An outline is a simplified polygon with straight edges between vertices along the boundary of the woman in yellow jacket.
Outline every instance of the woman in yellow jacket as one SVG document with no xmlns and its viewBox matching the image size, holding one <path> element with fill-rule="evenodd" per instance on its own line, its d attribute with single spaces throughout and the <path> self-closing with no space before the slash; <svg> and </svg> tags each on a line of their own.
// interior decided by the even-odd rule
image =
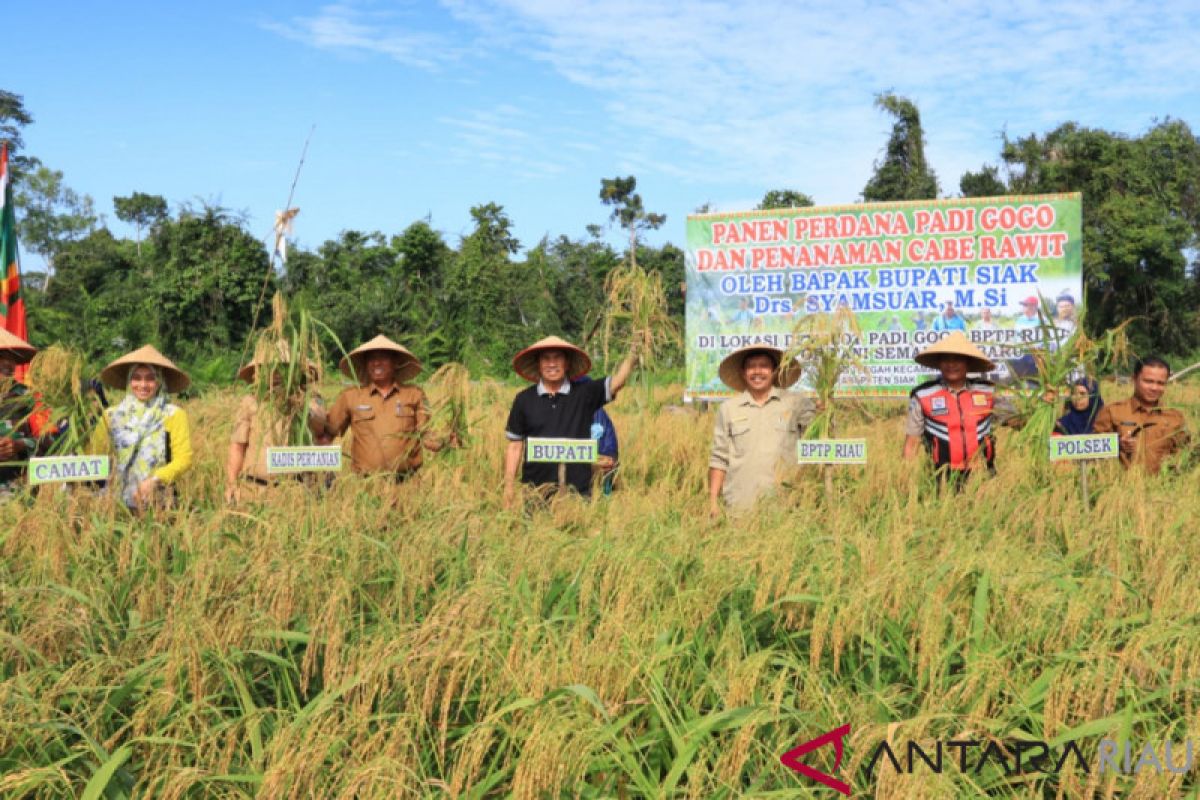
<svg viewBox="0 0 1200 800">
<path fill-rule="evenodd" d="M 180 392 L 190 384 L 189 377 L 152 346 L 147 345 L 112 362 L 100 374 L 101 381 L 110 387 L 128 390 L 120 404 L 106 409 L 93 436 L 90 449 L 94 452 L 110 451 L 114 459 L 110 485 L 114 486 L 127 507 L 139 512 L 157 501 L 170 500 L 171 494 L 169 487 L 192 465 L 192 449 L 188 419 L 185 410 L 167 401 L 167 394 Z"/>
</svg>

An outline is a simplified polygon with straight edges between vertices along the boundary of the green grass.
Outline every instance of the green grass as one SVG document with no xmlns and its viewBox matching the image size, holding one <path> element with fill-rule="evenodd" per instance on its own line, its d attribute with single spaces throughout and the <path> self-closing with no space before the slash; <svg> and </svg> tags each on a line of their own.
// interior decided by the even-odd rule
<svg viewBox="0 0 1200 800">
<path fill-rule="evenodd" d="M 1079 740 L 1086 750 L 1106 736 L 1158 743 L 1196 736 L 1200 648 L 1196 467 L 1151 481 L 1108 464 L 1093 470 L 1094 506 L 1083 506 L 1072 468 L 1035 467 L 1033 449 L 1002 431 L 998 477 L 938 498 L 925 477 L 898 456 L 903 434 L 894 402 L 840 417 L 845 435 L 867 438 L 872 465 L 836 472 L 830 497 L 818 470 L 800 474 L 752 516 L 709 522 L 704 491 L 712 416 L 671 408 L 680 388 L 660 388 L 645 414 L 639 391 L 610 407 L 622 438 L 622 487 L 611 499 L 512 513 L 501 510 L 502 421 L 514 388 L 484 381 L 471 387 L 472 447 L 430 460 L 419 480 L 399 486 L 347 476 L 321 495 L 285 486 L 270 505 L 227 509 L 220 504 L 222 466 L 235 395 L 222 390 L 186 404 L 196 433 L 197 467 L 183 480 L 183 506 L 166 516 L 133 520 L 101 499 L 53 491 L 7 509 L 0 547 L 0 795 L 17 797 L 656 797 L 834 797 L 779 764 L 783 751 L 847 722 L 853 727 L 841 775 L 861 797 L 1181 796 L 1198 790 L 1194 774 L 1007 776 L 999 771 L 864 775 L 863 766 L 879 740 L 928 742 L 948 738 Z M 1200 390 L 1172 385 L 1169 398 L 1185 407 L 1195 431 Z M 831 749 L 813 754 L 813 765 L 832 771 Z M 1110 401 L 1129 390 L 1105 386 Z"/>
</svg>

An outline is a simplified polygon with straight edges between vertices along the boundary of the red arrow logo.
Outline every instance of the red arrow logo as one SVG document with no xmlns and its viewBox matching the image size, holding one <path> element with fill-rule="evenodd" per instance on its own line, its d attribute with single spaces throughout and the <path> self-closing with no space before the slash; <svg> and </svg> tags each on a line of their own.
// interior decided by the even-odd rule
<svg viewBox="0 0 1200 800">
<path fill-rule="evenodd" d="M 783 765 L 846 796 L 852 794 L 850 785 L 801 762 L 799 758 L 831 742 L 835 750 L 835 761 L 834 770 L 839 769 L 842 762 L 844 750 L 844 738 L 850 734 L 850 725 L 846 724 L 798 746 L 782 755 L 779 759 Z"/>
</svg>

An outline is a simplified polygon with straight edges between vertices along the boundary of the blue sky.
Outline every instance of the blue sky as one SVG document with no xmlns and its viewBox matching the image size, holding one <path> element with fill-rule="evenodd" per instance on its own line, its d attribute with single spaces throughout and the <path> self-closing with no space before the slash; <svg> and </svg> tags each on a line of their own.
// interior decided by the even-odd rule
<svg viewBox="0 0 1200 800">
<path fill-rule="evenodd" d="M 28 151 L 65 174 L 67 185 L 93 196 L 115 230 L 110 198 L 136 190 L 161 194 L 174 204 L 199 198 L 248 213 L 251 231 L 266 238 L 276 209 L 282 208 L 305 137 L 316 126 L 296 195 L 296 242 L 309 248 L 348 228 L 396 233 L 426 215 L 454 246 L 470 230 L 469 207 L 491 201 L 504 205 L 526 247 L 546 235 L 585 236 L 585 226 L 607 218 L 597 196 L 601 177 L 635 174 L 647 208 L 668 214 L 667 226 L 651 240 L 682 242 L 684 217 L 704 202 L 726 211 L 752 207 L 768 188 L 799 188 L 823 204 L 855 203 L 887 138 L 891 122 L 872 106 L 874 93 L 890 89 L 916 100 L 924 117 L 928 154 L 946 196 L 956 193 L 960 173 L 997 160 L 1000 134 L 1042 133 L 1067 119 L 1135 135 L 1167 115 L 1200 127 L 1200 17 L 1193 2 L 859 2 L 816 4 L 552 0 L 277 2 L 18 3 L 5 10 L 6 45 L 1 88 L 21 94 L 36 121 L 24 134 Z"/>
</svg>

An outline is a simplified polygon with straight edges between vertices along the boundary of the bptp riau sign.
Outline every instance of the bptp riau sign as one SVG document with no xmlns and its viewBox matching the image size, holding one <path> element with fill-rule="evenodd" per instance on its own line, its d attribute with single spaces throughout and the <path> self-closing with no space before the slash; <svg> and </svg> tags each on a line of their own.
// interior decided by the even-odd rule
<svg viewBox="0 0 1200 800">
<path fill-rule="evenodd" d="M 797 458 L 799 464 L 836 464 L 843 465 L 866 464 L 867 458 L 866 439 L 815 439 L 813 440 L 802 440 L 797 443 Z"/>
<path fill-rule="evenodd" d="M 1049 438 L 1049 457 L 1051 461 L 1077 461 L 1114 458 L 1119 456 L 1118 437 L 1114 432 L 1107 434 L 1091 434 L 1064 436 L 1053 436 Z"/>
<path fill-rule="evenodd" d="M 31 458 L 29 462 L 28 473 L 29 484 L 34 485 L 53 483 L 82 482 L 104 480 L 110 478 L 111 462 L 110 456 L 66 456 Z"/>
<path fill-rule="evenodd" d="M 314 446 L 310 447 L 268 447 L 266 453 L 268 474 L 293 474 L 309 472 L 339 472 L 342 467 L 342 450 L 340 446 Z"/>
<path fill-rule="evenodd" d="M 526 445 L 526 461 L 532 463 L 558 463 L 562 464 L 575 463 L 595 463 L 597 459 L 597 441 L 590 439 L 528 438 Z"/>
</svg>

